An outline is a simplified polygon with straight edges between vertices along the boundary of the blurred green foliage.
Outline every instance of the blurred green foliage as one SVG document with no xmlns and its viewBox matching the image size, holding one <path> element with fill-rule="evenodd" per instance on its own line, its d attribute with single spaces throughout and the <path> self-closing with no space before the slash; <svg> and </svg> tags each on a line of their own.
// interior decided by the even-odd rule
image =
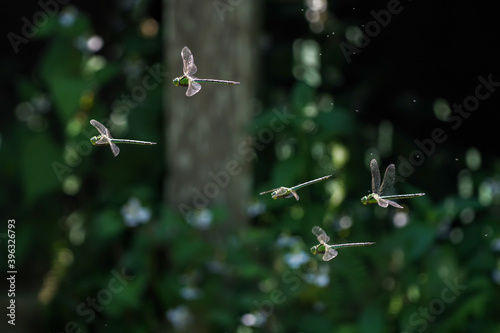
<svg viewBox="0 0 500 333">
<path fill-rule="evenodd" d="M 369 161 L 376 157 L 382 169 L 394 162 L 398 168 L 417 148 L 413 140 L 428 138 L 433 128 L 448 126 L 433 116 L 432 104 L 441 91 L 390 81 L 398 76 L 390 69 L 399 65 L 414 71 L 405 59 L 391 64 L 382 46 L 398 36 L 390 26 L 359 55 L 358 62 L 347 65 L 338 46 L 345 31 L 366 21 L 362 14 L 335 18 L 331 8 L 322 14 L 323 30 L 307 20 L 304 2 L 267 1 L 262 10 L 271 13 L 263 22 L 266 33 L 276 39 L 261 51 L 265 76 L 249 130 L 255 139 L 254 198 L 249 205 L 249 226 L 236 233 L 225 232 L 227 207 L 211 206 L 186 221 L 177 210 L 166 206 L 163 195 L 164 173 L 162 114 L 162 78 L 139 102 L 130 98 L 153 67 L 163 62 L 160 33 L 147 37 L 139 32 L 155 5 L 100 13 L 111 22 L 94 27 L 92 14 L 73 6 L 65 9 L 71 24 L 63 25 L 60 15 L 50 19 L 32 43 L 44 44 L 30 72 L 17 75 L 13 82 L 17 101 L 2 132 L 1 190 L 4 218 L 16 218 L 17 264 L 23 275 L 18 289 L 43 308 L 43 317 L 32 323 L 38 330 L 92 332 L 371 332 L 500 332 L 497 303 L 500 296 L 499 158 L 494 154 L 461 140 L 462 133 L 447 131 L 450 139 L 428 156 L 421 152 L 413 172 L 395 186 L 400 193 L 426 192 L 427 196 L 406 201 L 404 211 L 361 205 L 360 200 L 370 189 Z M 112 132 L 120 136 L 160 142 L 156 147 L 123 147 L 119 160 L 105 147 L 91 147 L 89 137 L 96 134 L 88 119 L 106 120 L 111 117 L 117 125 Z M 319 224 L 336 243 L 374 241 L 376 246 L 339 250 L 339 256 L 326 264 L 308 252 L 317 242 L 310 228 Z M 257 193 L 277 186 L 291 186 L 332 172 L 334 179 L 299 190 L 300 199 L 275 200 Z M 104 36 L 104 50 L 90 51 L 88 42 L 96 35 Z M 282 128 L 272 129 L 272 120 L 284 113 L 292 115 Z M 294 23 L 286 36 L 279 35 L 283 22 Z M 468 93 L 457 92 L 456 98 L 449 101 L 462 101 Z M 336 13 L 345 15 L 346 9 L 340 5 Z M 471 80 L 469 94 L 477 82 Z"/>
</svg>

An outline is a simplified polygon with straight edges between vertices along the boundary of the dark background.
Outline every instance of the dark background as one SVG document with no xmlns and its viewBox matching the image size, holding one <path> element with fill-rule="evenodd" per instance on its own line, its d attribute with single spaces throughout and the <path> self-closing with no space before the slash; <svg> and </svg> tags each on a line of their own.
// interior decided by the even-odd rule
<svg viewBox="0 0 500 333">
<path fill-rule="evenodd" d="M 116 137 L 157 141 L 157 147 L 124 147 L 116 160 L 105 146 L 77 155 L 70 153 L 89 140 L 85 133 L 97 134 L 87 120 L 108 118 L 113 102 L 131 91 L 145 73 L 144 67 L 165 63 L 164 14 L 168 7 L 160 2 L 73 2 L 57 11 L 71 11 L 76 23 L 63 29 L 54 17 L 14 53 L 6 34 L 21 32 L 23 16 L 29 18 L 41 9 L 39 3 L 11 3 L 4 9 L 0 99 L 3 110 L 0 114 L 0 198 L 4 236 L 8 219 L 16 220 L 16 327 L 9 325 L 4 314 L 1 332 L 56 332 L 73 331 L 94 332 L 500 332 L 498 316 L 500 289 L 500 164 L 496 139 L 500 86 L 457 126 L 435 113 L 436 105 L 462 104 L 467 97 L 474 95 L 481 76 L 500 83 L 497 12 L 492 6 L 461 1 L 401 1 L 402 11 L 347 62 L 340 47 L 352 30 L 374 20 L 371 12 L 386 9 L 388 1 L 323 1 L 328 6 L 320 15 L 323 29 L 317 29 L 307 20 L 308 2 L 267 0 L 255 3 L 258 67 L 243 70 L 258 72 L 255 100 L 240 103 L 257 105 L 247 131 L 258 141 L 260 130 L 268 125 L 274 110 L 285 110 L 297 116 L 251 159 L 251 188 L 248 219 L 230 222 L 224 204 L 209 206 L 188 223 L 176 208 L 165 204 L 164 185 L 172 175 L 163 166 L 172 158 L 164 148 L 170 136 L 162 125 L 165 89 L 177 89 L 167 81 L 182 73 L 175 73 L 128 114 L 128 128 L 118 127 Z M 361 205 L 359 199 L 370 192 L 370 159 L 376 158 L 382 171 L 393 162 L 401 175 L 403 163 L 418 154 L 418 167 L 395 186 L 399 193 L 425 192 L 427 196 L 403 201 L 404 210 Z M 377 244 L 368 248 L 339 249 L 339 256 L 326 264 L 308 251 L 317 242 L 310 229 L 315 225 L 322 226 L 335 243 L 373 241 Z M 275 200 L 257 193 L 278 186 L 290 186 L 331 173 L 335 178 L 300 190 L 301 201 L 290 199 Z M 123 210 L 134 196 L 150 214 L 143 225 L 127 226 Z M 443 129 L 447 140 L 436 144 L 431 154 L 416 153 L 416 140 L 428 142 L 436 127 Z M 104 47 L 94 54 L 78 47 L 79 37 L 102 36 Z M 83 66 L 95 54 L 107 61 L 89 80 Z M 147 38 L 140 33 L 140 24 L 148 17 L 158 21 L 159 33 Z M 321 65 L 311 69 L 299 55 L 301 44 Z M 1 237 L 1 268 L 7 272 L 7 238 Z M 71 167 L 60 182 L 53 168 L 55 161 Z M 299 74 L 316 70 L 322 81 L 316 85 Z M 1 293 L 3 309 L 8 303 L 6 284 Z M 91 298 L 100 299 L 92 312 L 87 302 Z M 244 82 L 238 87 L 216 87 L 211 89 L 245 89 Z M 229 16 L 241 9 L 235 0 Z M 212 66 L 225 65 L 223 48 L 220 61 Z M 199 68 L 201 78 L 212 70 Z M 123 272 L 130 280 L 116 278 Z M 241 231 L 229 227 L 237 223 Z"/>
</svg>

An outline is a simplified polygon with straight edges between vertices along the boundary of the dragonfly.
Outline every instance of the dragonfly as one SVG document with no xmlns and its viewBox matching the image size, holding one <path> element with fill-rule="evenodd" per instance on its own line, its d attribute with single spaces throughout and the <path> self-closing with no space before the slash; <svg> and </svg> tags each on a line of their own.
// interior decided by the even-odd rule
<svg viewBox="0 0 500 333">
<path fill-rule="evenodd" d="M 298 202 L 299 198 L 299 197 L 295 190 L 297 190 L 303 187 L 322 181 L 327 179 L 333 176 L 334 175 L 330 175 L 319 178 L 300 184 L 290 188 L 285 187 L 281 187 L 270 190 L 263 192 L 259 193 L 261 195 L 272 192 L 271 193 L 271 195 L 273 199 L 284 198 L 290 198 L 293 196 Z"/>
<path fill-rule="evenodd" d="M 99 136 L 95 136 L 90 139 L 92 145 L 109 145 L 113 154 L 115 157 L 119 154 L 120 150 L 116 143 L 123 143 L 141 145 L 155 145 L 157 142 L 140 141 L 136 140 L 120 139 L 114 139 L 111 135 L 109 129 L 99 122 L 94 119 L 90 120 L 90 124 L 94 126 L 98 130 L 100 134 Z"/>
<path fill-rule="evenodd" d="M 312 229 L 312 233 L 317 236 L 319 243 L 318 245 L 313 246 L 310 250 L 313 255 L 319 254 L 323 254 L 322 260 L 328 261 L 334 258 L 338 255 L 337 248 L 349 247 L 353 247 L 368 246 L 376 243 L 373 242 L 350 243 L 331 245 L 327 244 L 330 239 L 324 230 L 318 226 L 314 226 Z"/>
<path fill-rule="evenodd" d="M 197 72 L 197 67 L 194 62 L 194 58 L 192 53 L 189 48 L 186 46 L 182 49 L 181 54 L 183 61 L 183 71 L 184 75 L 173 79 L 173 84 L 176 86 L 188 87 L 185 95 L 189 97 L 194 95 L 200 91 L 201 87 L 200 82 L 211 82 L 225 84 L 234 84 L 232 85 L 240 84 L 240 82 L 230 81 L 225 80 L 207 79 L 200 79 L 193 76 Z"/>
<path fill-rule="evenodd" d="M 361 201 L 364 205 L 377 203 L 381 207 L 385 208 L 389 205 L 398 208 L 402 208 L 404 207 L 389 199 L 404 199 L 418 197 L 425 195 L 425 193 L 406 194 L 396 195 L 385 195 L 383 194 L 391 193 L 393 189 L 395 180 L 395 164 L 390 164 L 387 168 L 381 185 L 380 182 L 380 171 L 376 160 L 372 158 L 370 165 L 372 177 L 372 193 L 362 198 Z"/>
</svg>

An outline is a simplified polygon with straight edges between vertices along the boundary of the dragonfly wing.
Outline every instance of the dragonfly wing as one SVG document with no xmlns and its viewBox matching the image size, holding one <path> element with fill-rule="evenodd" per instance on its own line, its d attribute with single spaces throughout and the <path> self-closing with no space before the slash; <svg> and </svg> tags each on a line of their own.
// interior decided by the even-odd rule
<svg viewBox="0 0 500 333">
<path fill-rule="evenodd" d="M 380 185 L 380 171 L 376 160 L 374 159 L 372 159 L 370 163 L 370 166 L 372 178 L 372 193 L 378 193 L 378 192 Z"/>
<path fill-rule="evenodd" d="M 376 199 L 379 206 L 383 208 L 384 208 L 388 207 L 389 203 L 389 200 L 387 200 L 383 199 L 378 196 L 375 196 L 375 200 Z"/>
<path fill-rule="evenodd" d="M 120 149 L 115 143 L 111 142 L 109 144 L 113 154 L 115 157 L 119 154 L 120 150 Z"/>
<path fill-rule="evenodd" d="M 191 80 L 190 79 L 188 88 L 186 92 L 186 96 L 190 97 L 197 93 L 201 89 L 201 85 L 197 82 Z"/>
<path fill-rule="evenodd" d="M 404 207 L 395 202 L 390 200 L 384 199 L 388 204 L 396 208 L 399 208 L 403 209 Z"/>
<path fill-rule="evenodd" d="M 197 68 L 195 64 L 194 63 L 194 58 L 190 50 L 187 46 L 186 46 L 182 49 L 181 54 L 183 61 L 183 71 L 186 76 L 191 76 L 195 74 L 197 70 Z"/>
<path fill-rule="evenodd" d="M 104 125 L 97 121 L 93 119 L 91 119 L 90 122 L 90 124 L 94 126 L 99 132 L 101 135 L 102 136 L 107 136 L 109 135 L 109 131 Z"/>
<path fill-rule="evenodd" d="M 394 164 L 390 164 L 387 168 L 384 175 L 384 178 L 378 192 L 375 192 L 380 195 L 392 193 L 395 181 L 395 172 L 396 174 L 395 166 Z"/>
<path fill-rule="evenodd" d="M 326 247 L 328 248 L 323 256 L 323 260 L 326 261 L 328 261 L 334 258 L 338 255 L 338 252 L 334 249 L 330 247 Z"/>
<path fill-rule="evenodd" d="M 297 193 L 296 192 L 292 190 L 291 192 L 291 196 L 292 194 L 298 202 L 299 201 L 299 197 Z"/>
<path fill-rule="evenodd" d="M 320 242 L 321 243 L 326 245 L 326 244 L 330 239 L 329 237 L 323 229 L 318 226 L 314 226 L 312 229 L 312 233 L 317 236 L 317 238 Z"/>
<path fill-rule="evenodd" d="M 262 192 L 258 195 L 261 195 L 273 192 L 274 191 L 278 189 L 271 189 L 273 190 L 264 191 L 266 192 Z"/>
</svg>

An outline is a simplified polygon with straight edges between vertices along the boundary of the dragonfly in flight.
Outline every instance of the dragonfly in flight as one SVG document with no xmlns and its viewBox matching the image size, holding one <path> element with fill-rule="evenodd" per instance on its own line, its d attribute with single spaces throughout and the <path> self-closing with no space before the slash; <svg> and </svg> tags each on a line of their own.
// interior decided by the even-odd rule
<svg viewBox="0 0 500 333">
<path fill-rule="evenodd" d="M 425 195 L 425 193 L 406 194 L 396 195 L 385 195 L 383 194 L 391 193 L 393 189 L 395 180 L 395 164 L 390 164 L 387 168 L 381 185 L 380 171 L 376 160 L 372 158 L 370 166 L 372 177 L 372 193 L 360 199 L 364 205 L 377 203 L 381 207 L 385 208 L 389 205 L 398 208 L 404 208 L 400 205 L 390 199 L 403 199 L 419 197 Z"/>
<path fill-rule="evenodd" d="M 337 248 L 350 247 L 354 247 L 367 246 L 375 244 L 374 242 L 349 243 L 331 245 L 327 244 L 330 239 L 324 230 L 318 226 L 314 226 L 312 229 L 312 233 L 318 238 L 319 244 L 312 247 L 310 250 L 313 255 L 319 254 L 323 254 L 322 260 L 328 261 L 336 257 L 338 254 Z"/>
<path fill-rule="evenodd" d="M 322 181 L 327 179 L 333 176 L 334 175 L 330 175 L 319 178 L 300 184 L 290 188 L 285 187 L 281 187 L 270 190 L 263 192 L 259 193 L 261 195 L 272 192 L 271 193 L 271 195 L 273 199 L 284 198 L 290 198 L 293 196 L 298 202 L 299 198 L 299 197 L 295 190 L 297 190 L 303 187 Z"/>
<path fill-rule="evenodd" d="M 140 145 L 155 145 L 157 142 L 140 141 L 136 140 L 120 139 L 114 139 L 111 135 L 109 129 L 99 122 L 94 119 L 90 120 L 90 124 L 94 126 L 98 130 L 100 134 L 99 136 L 95 136 L 90 139 L 92 145 L 109 145 L 114 156 L 116 157 L 119 153 L 120 149 L 117 145 L 117 143 L 122 143 Z"/>
<path fill-rule="evenodd" d="M 173 79 L 173 84 L 176 86 L 188 87 L 185 95 L 189 97 L 194 95 L 202 88 L 200 83 L 207 82 L 217 83 L 224 84 L 230 84 L 235 85 L 240 84 L 240 82 L 223 80 L 211 79 L 200 79 L 193 76 L 197 71 L 197 67 L 194 62 L 194 58 L 192 53 L 189 48 L 186 46 L 182 49 L 181 54 L 183 61 L 183 71 L 184 75 Z"/>
</svg>

